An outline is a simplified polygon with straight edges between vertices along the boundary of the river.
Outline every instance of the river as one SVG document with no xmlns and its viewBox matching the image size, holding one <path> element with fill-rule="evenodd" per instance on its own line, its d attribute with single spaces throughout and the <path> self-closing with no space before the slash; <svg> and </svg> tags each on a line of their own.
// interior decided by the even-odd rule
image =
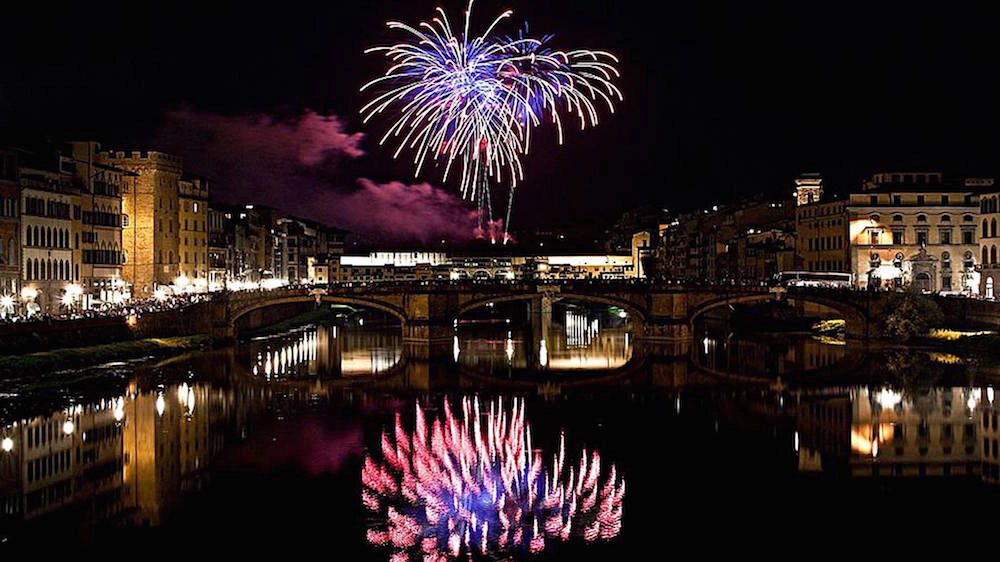
<svg viewBox="0 0 1000 562">
<path fill-rule="evenodd" d="M 809 334 L 736 334 L 724 321 L 701 324 L 688 358 L 659 357 L 633 342 L 628 316 L 614 309 L 559 305 L 539 325 L 496 310 L 457 324 L 450 358 L 428 363 L 406 358 L 399 328 L 362 314 L 220 349 L 166 359 L 111 364 L 57 376 L 45 373 L 0 383 L 0 550 L 26 550 L 45 557 L 79 547 L 81 552 L 199 553 L 204 545 L 224 545 L 228 554 L 311 554 L 321 549 L 337 560 L 539 559 L 554 560 L 660 559 L 672 551 L 717 554 L 811 553 L 790 548 L 792 538 L 851 550 L 874 535 L 890 539 L 928 525 L 934 530 L 925 540 L 943 541 L 947 530 L 987 523 L 968 509 L 1000 499 L 997 420 L 993 383 L 978 361 L 945 353 L 900 349 L 873 351 Z"/>
</svg>

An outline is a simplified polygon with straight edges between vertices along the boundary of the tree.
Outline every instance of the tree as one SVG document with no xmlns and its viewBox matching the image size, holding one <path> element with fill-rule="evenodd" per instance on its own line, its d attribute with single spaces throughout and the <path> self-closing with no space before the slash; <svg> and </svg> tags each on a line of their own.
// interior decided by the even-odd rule
<svg viewBox="0 0 1000 562">
<path fill-rule="evenodd" d="M 899 342 L 904 342 L 914 337 L 927 334 L 930 329 L 941 324 L 944 316 L 936 302 L 914 290 L 909 290 L 905 292 L 892 294 L 884 307 L 879 324 L 882 337 Z"/>
</svg>

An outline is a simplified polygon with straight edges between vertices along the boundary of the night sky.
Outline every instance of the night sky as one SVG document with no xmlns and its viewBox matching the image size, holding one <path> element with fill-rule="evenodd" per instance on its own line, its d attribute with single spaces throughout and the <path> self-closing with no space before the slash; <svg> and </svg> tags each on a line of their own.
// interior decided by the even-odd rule
<svg viewBox="0 0 1000 562">
<path fill-rule="evenodd" d="M 552 134 L 537 135 L 551 140 L 534 144 L 515 210 L 514 228 L 585 223 L 603 227 L 625 210 L 642 204 L 682 211 L 760 193 L 789 195 L 793 176 L 802 171 L 821 171 L 833 192 L 850 190 L 875 169 L 940 169 L 947 173 L 994 174 L 998 151 L 996 25 L 990 7 L 960 8 L 958 3 L 912 3 L 875 7 L 885 3 L 801 2 L 664 3 L 660 18 L 641 10 L 649 3 L 571 0 L 498 2 L 483 0 L 474 5 L 481 27 L 505 7 L 516 13 L 503 30 L 514 32 L 525 19 L 534 33 L 554 32 L 556 47 L 606 48 L 620 56 L 625 99 L 614 116 L 603 115 L 600 127 L 568 135 L 566 145 L 555 150 Z M 259 9 L 247 2 L 228 9 L 183 3 L 131 3 L 126 6 L 89 2 L 58 9 L 44 2 L 31 2 L 32 8 L 5 6 L 0 37 L 0 120 L 6 130 L 48 134 L 61 138 L 95 138 L 107 146 L 156 148 L 167 112 L 179 110 L 239 118 L 253 114 L 298 115 L 307 110 L 341 117 L 346 133 L 365 132 L 364 156 L 344 159 L 329 181 L 350 187 L 361 177 L 378 182 L 413 181 L 412 169 L 371 140 L 381 129 L 362 126 L 357 114 L 363 99 L 357 88 L 384 68 L 380 56 L 362 54 L 363 48 L 391 41 L 385 20 L 417 21 L 431 17 L 435 2 L 301 2 L 287 0 Z M 440 4 L 457 20 L 465 3 L 448 0 Z M 440 186 L 440 174 L 432 170 L 419 179 Z"/>
</svg>

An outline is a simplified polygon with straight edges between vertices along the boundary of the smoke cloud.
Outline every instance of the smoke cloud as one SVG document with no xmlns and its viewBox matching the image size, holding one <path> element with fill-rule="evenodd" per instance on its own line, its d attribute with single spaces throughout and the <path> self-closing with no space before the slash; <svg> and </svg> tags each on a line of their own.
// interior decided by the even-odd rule
<svg viewBox="0 0 1000 562">
<path fill-rule="evenodd" d="M 479 215 L 453 193 L 424 183 L 410 184 L 399 182 L 378 183 L 368 179 L 345 178 L 344 161 L 364 156 L 362 133 L 348 133 L 342 120 L 336 116 L 326 116 L 311 112 L 288 118 L 266 116 L 236 117 L 180 109 L 167 114 L 155 140 L 157 148 L 184 157 L 186 170 L 207 176 L 214 180 L 212 197 L 228 203 L 260 203 L 278 208 L 286 212 L 350 230 L 367 243 L 429 243 L 443 239 L 451 242 L 466 241 L 489 234 L 477 228 Z"/>
</svg>

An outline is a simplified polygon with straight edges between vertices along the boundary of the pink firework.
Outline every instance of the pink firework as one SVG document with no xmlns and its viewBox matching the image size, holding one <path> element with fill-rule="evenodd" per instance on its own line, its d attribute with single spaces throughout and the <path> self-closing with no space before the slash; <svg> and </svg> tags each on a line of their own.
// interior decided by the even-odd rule
<svg viewBox="0 0 1000 562">
<path fill-rule="evenodd" d="M 413 434 L 405 429 L 397 412 L 393 438 L 383 432 L 381 439 L 382 461 L 367 455 L 362 472 L 362 504 L 376 515 L 376 524 L 368 530 L 367 539 L 372 544 L 392 548 L 392 562 L 407 560 L 443 561 L 464 555 L 470 557 L 518 550 L 536 553 L 544 550 L 550 540 L 568 541 L 572 536 L 582 536 L 585 541 L 610 540 L 620 533 L 625 484 L 612 465 L 601 486 L 601 460 L 597 451 L 582 453 L 578 464 L 565 463 L 565 438 L 561 437 L 559 450 L 546 470 L 540 451 L 531 448 L 531 428 L 525 421 L 524 401 L 515 399 L 506 412 L 501 398 L 490 402 L 488 412 L 481 412 L 478 398 L 462 398 L 460 415 L 455 416 L 448 401 L 444 401 L 443 416 L 433 420 L 430 428 L 418 403 Z"/>
</svg>

